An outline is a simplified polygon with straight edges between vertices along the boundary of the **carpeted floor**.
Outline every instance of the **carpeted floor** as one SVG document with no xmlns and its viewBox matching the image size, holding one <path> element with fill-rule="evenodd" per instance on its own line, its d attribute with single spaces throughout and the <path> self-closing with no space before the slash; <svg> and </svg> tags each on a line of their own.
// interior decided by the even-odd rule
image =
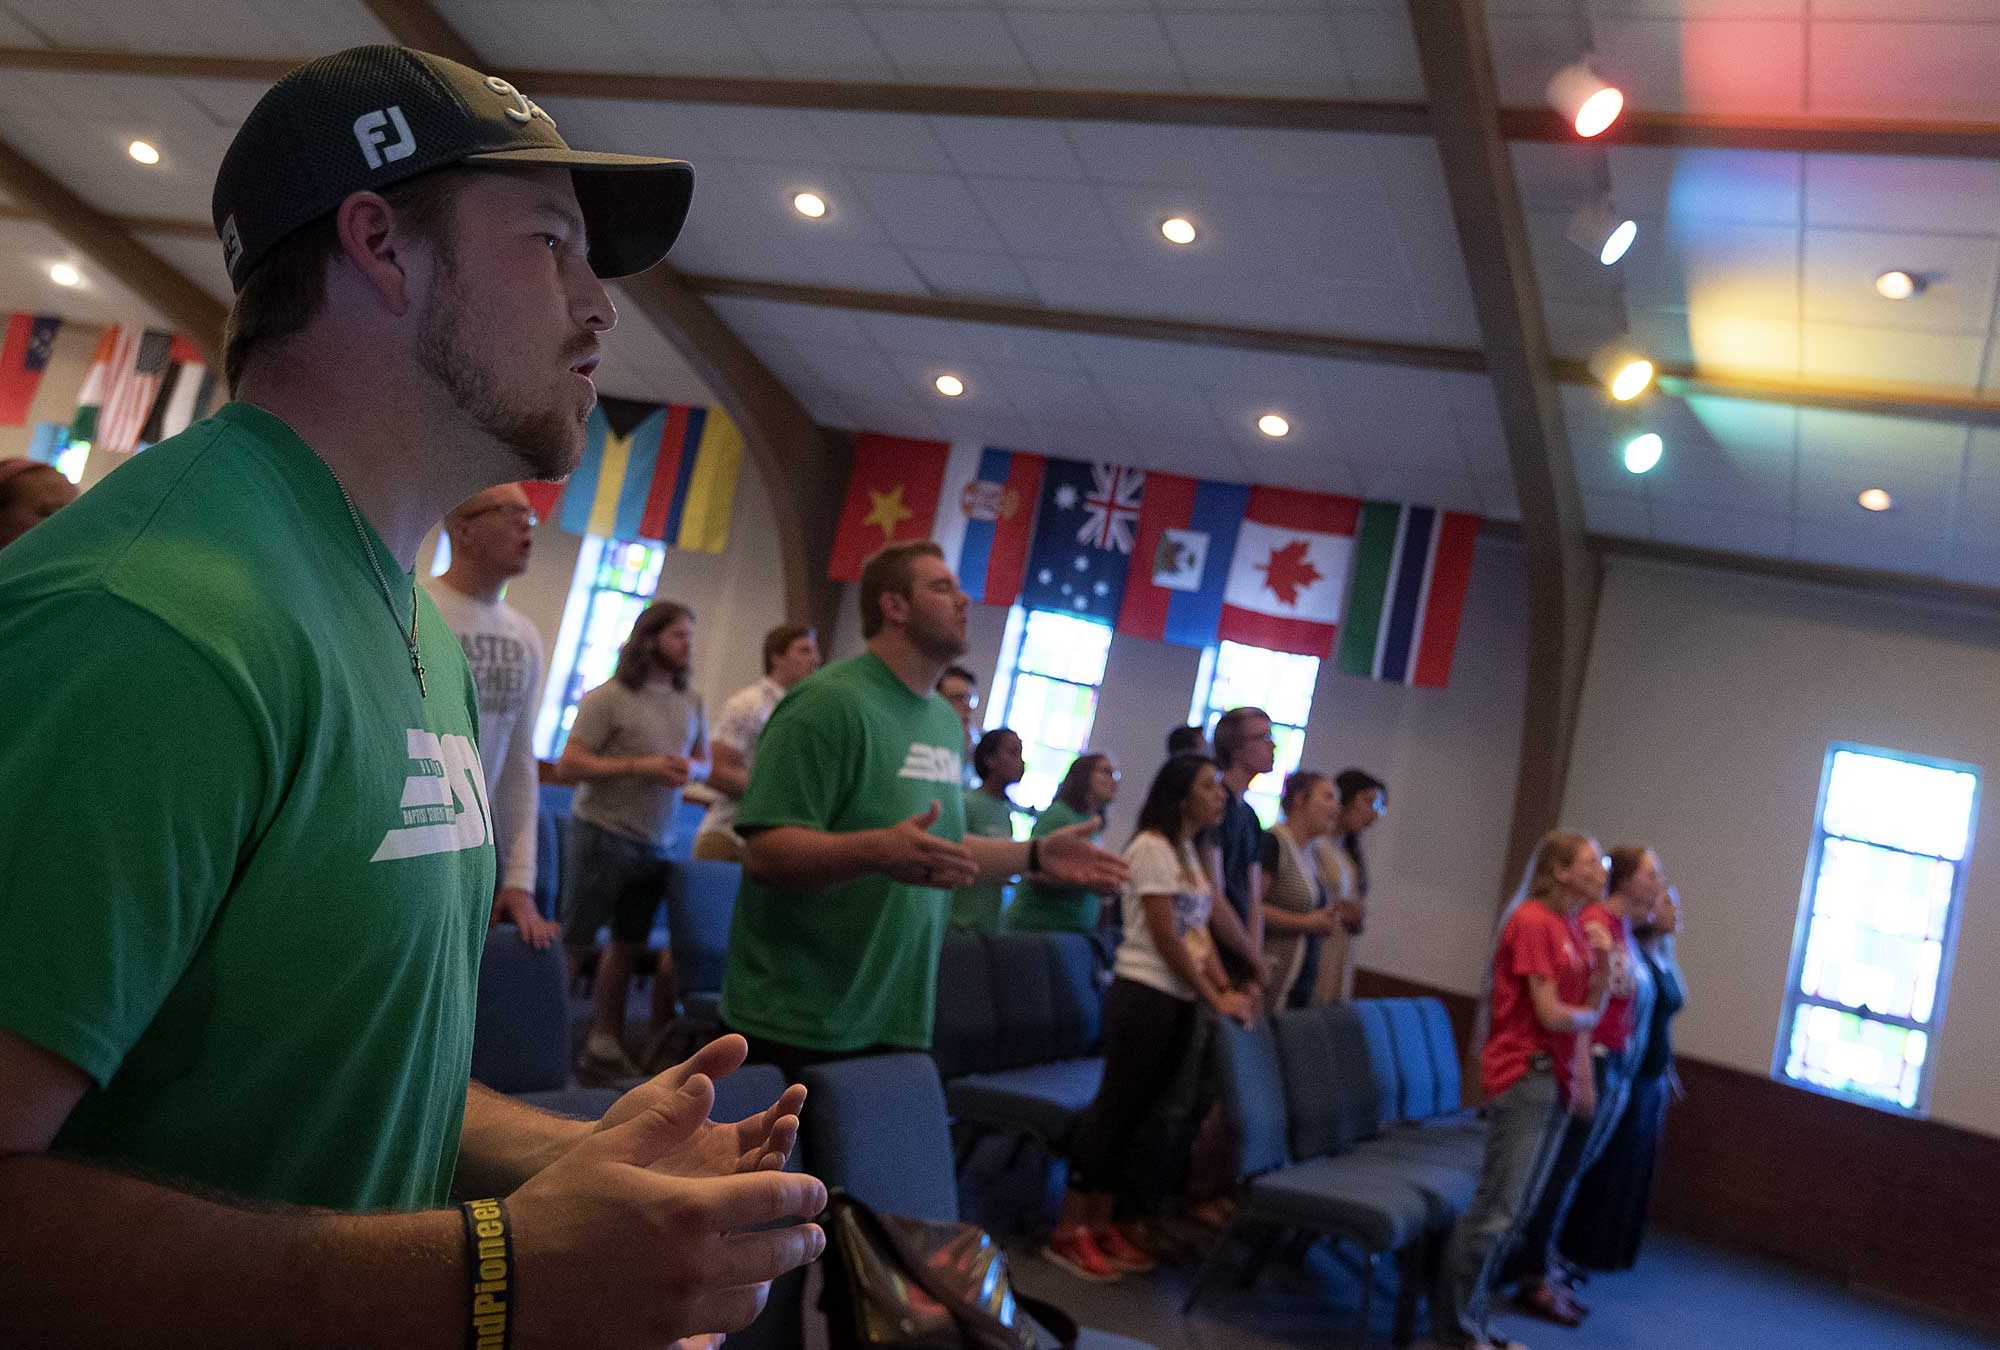
<svg viewBox="0 0 2000 1350">
<path fill-rule="evenodd" d="M 1594 1310 L 1585 1325 L 1571 1331 L 1515 1314 L 1501 1318 L 1501 1330 L 1538 1350 L 1951 1350 L 2000 1346 L 1999 1340 L 1846 1291 L 1818 1277 L 1764 1259 L 1713 1248 L 1664 1231 L 1652 1235 L 1635 1271 L 1593 1279 L 1584 1294 Z M 1248 1291 L 1226 1280 L 1216 1280 L 1193 1315 L 1183 1318 L 1179 1311 L 1191 1274 L 1177 1267 L 1103 1286 L 1078 1281 L 1018 1245 L 1011 1248 L 1013 1277 L 1024 1290 L 1060 1304 L 1084 1325 L 1115 1331 L 1167 1350 L 1268 1350 L 1345 1345 L 1359 1303 L 1355 1273 L 1320 1246 L 1308 1252 L 1304 1266 L 1273 1264 Z M 1385 1284 L 1378 1292 L 1371 1347 L 1389 1346 L 1391 1290 Z"/>
</svg>

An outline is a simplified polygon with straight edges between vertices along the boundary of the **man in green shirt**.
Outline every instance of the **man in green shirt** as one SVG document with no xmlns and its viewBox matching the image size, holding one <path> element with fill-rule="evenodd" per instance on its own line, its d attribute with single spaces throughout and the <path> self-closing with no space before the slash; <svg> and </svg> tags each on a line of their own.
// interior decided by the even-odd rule
<svg viewBox="0 0 2000 1350">
<path fill-rule="evenodd" d="M 1088 824 L 1053 833 L 1030 845 L 964 833 L 962 724 L 935 687 L 945 666 L 965 651 L 968 599 L 937 545 L 926 541 L 890 546 L 865 565 L 858 589 L 866 653 L 823 669 L 794 688 L 768 722 L 737 820 L 748 847 L 728 953 L 722 1003 L 723 1021 L 750 1039 L 752 1056 L 794 1074 L 806 1064 L 881 1049 L 930 1047 L 938 959 L 953 887 L 1035 871 L 1064 883 L 1111 888 L 1123 881 L 1124 861 L 1091 843 Z"/>
<path fill-rule="evenodd" d="M 215 220 L 237 296 L 223 366 L 238 401 L 133 461 L 0 558 L 0 801 L 0 1280 L 0 1344 L 435 1345 L 469 1341 L 475 1312 L 526 1343 L 651 1344 L 745 1325 L 774 1277 L 818 1254 L 818 1229 L 750 1230 L 823 1204 L 819 1183 L 783 1173 L 803 1089 L 737 1127 L 707 1122 L 713 1079 L 740 1064 L 744 1046 L 728 1039 L 627 1095 L 595 1126 L 541 1114 L 468 1083 L 474 991 L 495 870 L 475 692 L 459 645 L 412 575 L 421 536 L 456 503 L 498 482 L 565 475 L 581 453 L 599 336 L 615 319 L 600 277 L 642 270 L 665 255 L 688 206 L 685 164 L 571 152 L 542 111 L 505 81 L 403 48 L 371 46 L 310 62 L 269 90 L 239 130 L 216 179 Z M 464 1214 L 443 1207 L 452 1195 L 489 1198 Z"/>
</svg>

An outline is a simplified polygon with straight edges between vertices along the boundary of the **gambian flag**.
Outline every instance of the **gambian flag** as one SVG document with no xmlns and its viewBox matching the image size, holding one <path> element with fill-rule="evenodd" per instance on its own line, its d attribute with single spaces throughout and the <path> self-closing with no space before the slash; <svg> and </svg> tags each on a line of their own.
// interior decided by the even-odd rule
<svg viewBox="0 0 2000 1350">
<path fill-rule="evenodd" d="M 561 525 L 570 532 L 624 540 L 649 540 L 692 551 L 721 552 L 725 546 L 744 441 L 735 425 L 720 409 L 650 404 L 600 396 L 588 423 L 584 455 L 564 490 Z"/>
<path fill-rule="evenodd" d="M 927 538 L 935 522 L 950 445 L 946 442 L 917 440 L 865 432 L 856 439 L 855 455 L 828 568 L 829 579 L 845 582 L 858 580 L 863 564 L 886 544 Z"/>
<path fill-rule="evenodd" d="M 954 445 L 948 453 L 932 533 L 968 596 L 977 603 L 1011 606 L 1020 594 L 1045 463 L 1041 455 L 968 445 Z"/>
<path fill-rule="evenodd" d="M 1335 665 L 1343 673 L 1423 687 L 1447 686 L 1480 520 L 1475 516 L 1395 503 L 1369 502 L 1364 507 Z"/>
</svg>

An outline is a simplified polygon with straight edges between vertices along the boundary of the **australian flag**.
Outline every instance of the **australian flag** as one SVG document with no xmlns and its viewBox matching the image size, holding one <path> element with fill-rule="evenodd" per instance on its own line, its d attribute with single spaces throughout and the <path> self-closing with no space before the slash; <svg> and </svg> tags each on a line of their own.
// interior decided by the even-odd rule
<svg viewBox="0 0 2000 1350">
<path fill-rule="evenodd" d="M 1118 617 L 1136 536 L 1144 485 L 1144 472 L 1130 467 L 1050 459 L 1043 480 L 1037 524 L 1019 603 L 1028 608 L 1062 611 L 1111 625 Z"/>
</svg>

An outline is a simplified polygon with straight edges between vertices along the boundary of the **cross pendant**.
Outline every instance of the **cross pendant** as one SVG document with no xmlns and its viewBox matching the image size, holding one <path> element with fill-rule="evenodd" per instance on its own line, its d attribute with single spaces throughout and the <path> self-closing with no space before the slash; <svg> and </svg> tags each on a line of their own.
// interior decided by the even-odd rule
<svg viewBox="0 0 2000 1350">
<path fill-rule="evenodd" d="M 411 644 L 409 651 L 412 669 L 419 685 L 420 697 L 427 699 L 427 690 L 425 678 L 425 670 L 421 660 L 419 648 Z"/>
</svg>

